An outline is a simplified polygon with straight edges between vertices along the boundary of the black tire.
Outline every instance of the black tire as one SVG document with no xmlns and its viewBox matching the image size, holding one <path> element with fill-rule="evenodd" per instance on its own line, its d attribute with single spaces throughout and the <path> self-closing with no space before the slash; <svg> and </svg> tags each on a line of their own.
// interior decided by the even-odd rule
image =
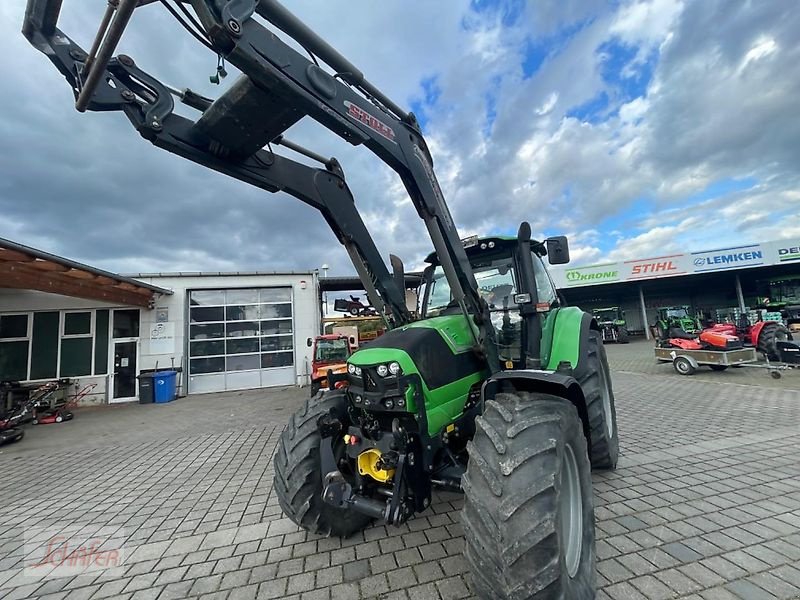
<svg viewBox="0 0 800 600">
<path fill-rule="evenodd" d="M 313 397 L 317 395 L 320 391 L 321 389 L 321 385 L 320 381 L 312 381 L 311 386 L 310 392 L 310 396 Z"/>
<path fill-rule="evenodd" d="M 717 372 L 725 371 L 728 367 L 728 365 L 709 365 L 710 369 L 714 371 L 719 371 Z"/>
<path fill-rule="evenodd" d="M 348 310 L 350 315 L 354 316 L 358 316 L 360 314 L 360 310 L 359 307 L 355 306 L 351 306 Z"/>
<path fill-rule="evenodd" d="M 673 360 L 673 366 L 676 372 L 681 375 L 688 376 L 693 375 L 696 370 L 687 357 L 679 356 Z"/>
<path fill-rule="evenodd" d="M 346 399 L 342 391 L 330 391 L 320 393 L 306 401 L 303 407 L 293 414 L 281 435 L 273 461 L 275 470 L 274 487 L 280 505 L 285 515 L 299 526 L 313 533 L 343 537 L 347 537 L 365 528 L 371 521 L 370 517 L 357 512 L 339 509 L 323 502 L 322 497 L 323 492 L 320 453 L 321 438 L 317 425 L 318 418 L 332 410 L 338 414 L 344 414 Z"/>
<path fill-rule="evenodd" d="M 777 341 L 786 341 L 792 339 L 789 330 L 782 323 L 770 322 L 764 325 L 760 332 L 757 342 L 757 350 L 767 356 L 772 361 L 780 361 L 780 354 L 777 347 Z"/>
<path fill-rule="evenodd" d="M 618 343 L 625 344 L 629 343 L 629 334 L 626 328 L 620 327 L 618 331 Z"/>
<path fill-rule="evenodd" d="M 599 332 L 592 330 L 588 332 L 587 356 L 579 360 L 575 375 L 582 388 L 586 403 L 590 429 L 590 458 L 593 469 L 612 470 L 616 468 L 619 450 L 619 446 L 615 402 L 606 352 Z"/>
<path fill-rule="evenodd" d="M 564 399 L 546 394 L 520 392 L 498 394 L 496 398 L 487 402 L 484 414 L 476 419 L 476 432 L 468 447 L 470 458 L 462 483 L 466 498 L 462 514 L 465 542 L 465 557 L 472 575 L 473 591 L 483 600 L 534 600 L 555 599 L 586 600 L 595 598 L 595 538 L 591 470 L 582 423 L 574 406 Z M 575 502 L 569 512 L 561 501 L 571 497 Z"/>
<path fill-rule="evenodd" d="M 24 437 L 25 433 L 24 429 L 18 428 L 12 428 L 0 432 L 0 445 L 8 443 L 12 443 L 16 442 L 20 440 Z"/>
</svg>

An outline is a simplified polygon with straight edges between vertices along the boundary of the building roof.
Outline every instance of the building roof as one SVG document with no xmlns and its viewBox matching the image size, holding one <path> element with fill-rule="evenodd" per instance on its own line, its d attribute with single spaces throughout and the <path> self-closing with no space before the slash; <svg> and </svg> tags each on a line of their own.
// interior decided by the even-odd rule
<svg viewBox="0 0 800 600">
<path fill-rule="evenodd" d="M 169 295 L 172 291 L 106 271 L 14 242 L 0 238 L 0 288 L 26 289 L 129 306 L 151 307 L 155 296 L 160 294 Z"/>
</svg>

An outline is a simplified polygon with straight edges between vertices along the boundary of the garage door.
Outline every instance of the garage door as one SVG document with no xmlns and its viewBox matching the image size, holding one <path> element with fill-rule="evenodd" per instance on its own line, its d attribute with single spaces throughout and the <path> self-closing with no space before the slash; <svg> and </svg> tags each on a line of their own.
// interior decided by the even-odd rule
<svg viewBox="0 0 800 600">
<path fill-rule="evenodd" d="M 194 290 L 189 292 L 189 391 L 193 393 L 210 392 L 295 384 L 292 290 L 288 288 L 275 288 L 207 290 Z"/>
</svg>

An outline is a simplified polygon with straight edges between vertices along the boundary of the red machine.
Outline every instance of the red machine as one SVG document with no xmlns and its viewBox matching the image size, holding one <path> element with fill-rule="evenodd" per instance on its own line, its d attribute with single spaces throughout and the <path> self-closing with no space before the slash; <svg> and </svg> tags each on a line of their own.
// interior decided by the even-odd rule
<svg viewBox="0 0 800 600">
<path fill-rule="evenodd" d="M 743 346 L 741 339 L 735 335 L 731 335 L 728 331 L 710 329 L 702 331 L 699 335 L 689 334 L 676 328 L 671 328 L 667 334 L 672 337 L 661 340 L 660 347 L 671 347 L 680 348 L 686 350 L 711 350 L 724 351 L 741 349 Z"/>
<path fill-rule="evenodd" d="M 345 373 L 347 367 L 346 362 L 353 350 L 348 337 L 340 334 L 329 334 L 316 337 L 313 341 L 314 350 L 313 352 L 311 384 L 311 396 L 315 395 L 322 389 L 328 387 L 328 372 L 330 371 L 336 374 Z M 312 346 L 312 341 L 309 337 L 307 345 Z"/>
<path fill-rule="evenodd" d="M 704 331 L 720 332 L 740 337 L 746 345 L 751 345 L 764 354 L 771 360 L 776 361 L 781 360 L 778 344 L 792 339 L 792 335 L 783 324 L 775 321 L 761 321 L 753 325 L 747 325 L 740 327 L 730 323 L 716 324 Z"/>
<path fill-rule="evenodd" d="M 34 406 L 32 423 L 35 425 L 40 424 L 46 424 L 59 423 L 70 420 L 75 417 L 71 411 L 79 402 L 83 398 L 90 394 L 98 384 L 94 383 L 85 386 L 63 402 L 51 405 L 41 401 Z"/>
</svg>

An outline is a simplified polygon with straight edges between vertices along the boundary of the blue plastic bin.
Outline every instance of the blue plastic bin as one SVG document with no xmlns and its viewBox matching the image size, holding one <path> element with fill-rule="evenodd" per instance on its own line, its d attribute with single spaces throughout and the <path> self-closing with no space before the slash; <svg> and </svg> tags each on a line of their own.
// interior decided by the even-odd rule
<svg viewBox="0 0 800 600">
<path fill-rule="evenodd" d="M 161 371 L 154 374 L 153 380 L 154 382 L 154 401 L 157 403 L 164 403 L 172 401 L 176 398 L 176 371 Z"/>
</svg>

